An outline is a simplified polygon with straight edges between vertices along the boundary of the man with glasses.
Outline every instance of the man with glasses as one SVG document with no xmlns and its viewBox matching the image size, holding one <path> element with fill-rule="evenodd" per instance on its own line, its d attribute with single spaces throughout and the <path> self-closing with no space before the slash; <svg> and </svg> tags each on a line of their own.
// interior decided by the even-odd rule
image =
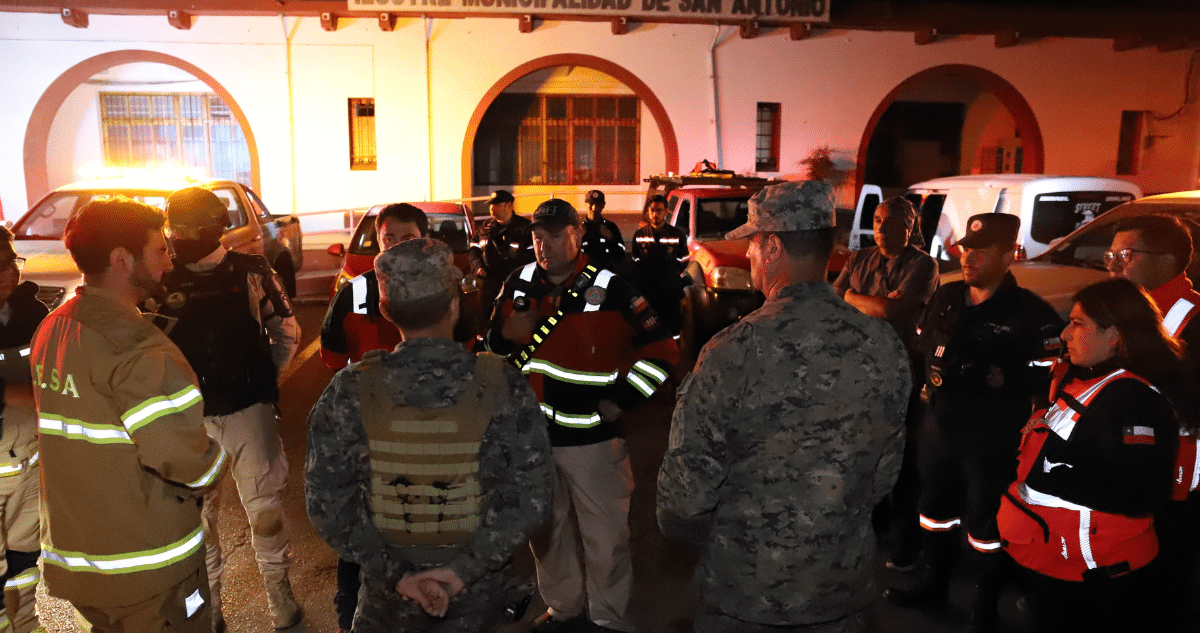
<svg viewBox="0 0 1200 633">
<path fill-rule="evenodd" d="M 48 313 L 48 308 L 35 298 L 39 287 L 31 281 L 22 282 L 20 272 L 26 260 L 17 256 L 13 247 L 14 235 L 8 228 L 0 226 L 0 391 L 3 395 L 0 405 L 0 456 L 0 523 L 3 527 L 3 538 L 0 542 L 7 568 L 3 575 L 5 613 L 0 613 L 0 624 L 6 616 L 14 633 L 28 633 L 39 626 L 35 610 L 35 591 L 39 576 L 37 564 L 40 552 L 39 537 L 37 446 L 37 416 L 34 405 L 29 358 L 29 345 L 37 328 Z"/>
<path fill-rule="evenodd" d="M 1149 294 L 1162 314 L 1162 325 L 1167 334 L 1185 342 L 1185 364 L 1194 382 L 1200 360 L 1200 354 L 1193 351 L 1200 349 L 1200 319 L 1193 318 L 1200 310 L 1200 298 L 1186 274 L 1193 252 L 1191 233 L 1178 218 L 1162 215 L 1146 215 L 1126 219 L 1117 223 L 1110 250 L 1103 255 L 1111 276 L 1125 278 L 1138 284 Z M 1200 520 L 1200 499 L 1188 495 L 1200 482 L 1200 462 L 1197 458 L 1196 419 L 1194 408 L 1190 407 L 1166 386 L 1166 394 L 1181 411 L 1181 426 L 1185 429 L 1181 435 L 1175 471 L 1173 499 L 1179 503 L 1167 504 L 1155 519 L 1155 526 L 1160 539 L 1161 559 L 1170 587 L 1177 593 L 1175 602 L 1181 610 L 1177 617 L 1186 618 L 1195 601 L 1189 588 L 1197 550 L 1194 538 L 1195 527 Z"/>
</svg>

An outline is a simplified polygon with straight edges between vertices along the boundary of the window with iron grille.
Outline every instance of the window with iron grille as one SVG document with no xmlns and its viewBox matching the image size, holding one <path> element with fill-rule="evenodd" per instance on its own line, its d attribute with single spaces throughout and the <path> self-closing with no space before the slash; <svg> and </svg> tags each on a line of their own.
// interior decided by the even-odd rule
<svg viewBox="0 0 1200 633">
<path fill-rule="evenodd" d="M 250 156 L 244 134 L 229 108 L 217 95 L 200 93 L 130 93 L 100 92 L 99 97 L 101 109 L 102 135 L 105 165 L 112 167 L 156 168 L 161 167 L 183 167 L 200 169 L 212 177 L 237 181 L 247 185 L 251 184 Z"/>
<path fill-rule="evenodd" d="M 503 94 L 498 96 L 481 121 L 475 140 L 473 161 L 474 181 L 477 185 L 600 184 L 637 184 L 640 148 L 640 102 L 635 96 Z"/>
<path fill-rule="evenodd" d="M 350 170 L 375 170 L 377 166 L 377 159 L 375 125 L 375 107 L 373 98 L 352 98 L 348 100 L 350 140 Z"/>
<path fill-rule="evenodd" d="M 780 133 L 780 103 L 763 103 L 759 102 L 757 106 L 756 139 L 756 171 L 779 172 Z"/>
</svg>

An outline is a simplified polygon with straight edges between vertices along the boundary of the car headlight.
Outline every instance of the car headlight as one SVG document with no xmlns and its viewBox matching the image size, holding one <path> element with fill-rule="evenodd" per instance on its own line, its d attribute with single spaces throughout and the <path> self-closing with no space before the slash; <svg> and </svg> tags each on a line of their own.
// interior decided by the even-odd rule
<svg viewBox="0 0 1200 633">
<path fill-rule="evenodd" d="M 335 280 L 334 287 L 335 294 L 341 287 L 352 279 L 352 276 L 350 275 L 344 270 L 340 270 Z"/>
<path fill-rule="evenodd" d="M 712 285 L 712 289 L 723 290 L 752 290 L 753 288 L 749 270 L 727 266 L 721 266 L 714 269 L 711 275 Z"/>
</svg>

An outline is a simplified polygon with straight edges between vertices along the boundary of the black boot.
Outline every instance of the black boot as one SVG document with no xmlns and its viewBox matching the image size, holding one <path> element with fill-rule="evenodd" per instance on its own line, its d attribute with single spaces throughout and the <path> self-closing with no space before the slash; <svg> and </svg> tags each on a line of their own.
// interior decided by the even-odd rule
<svg viewBox="0 0 1200 633">
<path fill-rule="evenodd" d="M 910 588 L 890 588 L 884 591 L 885 598 L 899 606 L 914 608 L 941 607 L 946 601 L 948 592 L 950 575 L 955 550 L 958 545 L 958 530 L 936 532 L 928 531 L 923 534 L 923 550 L 927 559 L 927 565 L 916 585 Z"/>
<path fill-rule="evenodd" d="M 1008 555 L 1001 551 L 987 553 L 972 551 L 967 561 L 977 570 L 976 583 L 977 590 L 970 614 L 968 633 L 992 633 L 998 629 L 999 620 L 998 601 L 1007 576 L 1008 564 Z"/>
</svg>

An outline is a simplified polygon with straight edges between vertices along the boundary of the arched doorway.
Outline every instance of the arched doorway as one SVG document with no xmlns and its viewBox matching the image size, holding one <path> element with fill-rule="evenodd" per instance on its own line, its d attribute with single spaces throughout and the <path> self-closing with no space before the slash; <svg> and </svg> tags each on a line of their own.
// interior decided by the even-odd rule
<svg viewBox="0 0 1200 633">
<path fill-rule="evenodd" d="M 1042 173 L 1044 162 L 1042 135 L 1034 113 L 1022 95 L 1006 80 L 986 69 L 965 65 L 941 65 L 915 74 L 898 85 L 881 101 L 866 126 L 859 146 L 855 182 L 902 188 L 919 181 L 938 176 L 1005 171 L 1021 173 Z"/>
<path fill-rule="evenodd" d="M 101 54 L 83 61 L 70 68 L 52 82 L 36 104 L 26 129 L 23 151 L 28 206 L 31 206 L 52 189 L 47 158 L 51 132 L 55 116 L 73 91 L 96 74 L 116 66 L 141 62 L 157 63 L 171 66 L 192 75 L 213 90 L 228 107 L 244 134 L 250 161 L 251 187 L 261 194 L 259 163 L 256 141 L 245 115 L 229 91 L 211 76 L 187 61 L 158 52 L 141 50 L 120 50 Z"/>
<path fill-rule="evenodd" d="M 499 79 L 485 94 L 472 114 L 464 139 L 462 154 L 462 189 L 464 197 L 471 197 L 473 187 L 473 152 L 475 140 L 485 115 L 496 100 L 511 85 L 527 75 L 541 70 L 559 67 L 584 67 L 608 75 L 632 91 L 649 113 L 657 126 L 663 143 L 664 168 L 668 171 L 679 172 L 678 147 L 676 136 L 664 106 L 646 84 L 628 70 L 610 61 L 594 56 L 578 54 L 558 54 L 535 59 L 518 66 Z"/>
</svg>

